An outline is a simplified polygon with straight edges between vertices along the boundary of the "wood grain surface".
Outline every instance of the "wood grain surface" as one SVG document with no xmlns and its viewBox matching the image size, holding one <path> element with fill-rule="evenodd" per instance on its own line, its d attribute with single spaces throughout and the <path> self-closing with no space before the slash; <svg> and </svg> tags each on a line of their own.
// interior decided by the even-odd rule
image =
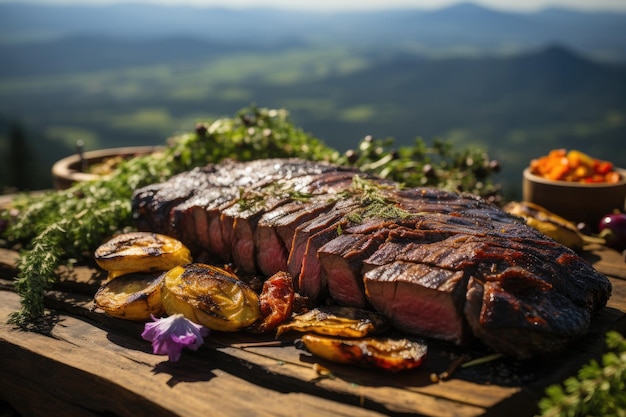
<svg viewBox="0 0 626 417">
<path fill-rule="evenodd" d="M 198 352 L 185 351 L 180 361 L 171 364 L 166 357 L 151 354 L 151 345 L 140 338 L 143 324 L 108 317 L 93 306 L 92 297 L 105 276 L 93 264 L 59 269 L 59 282 L 46 296 L 46 318 L 29 329 L 19 329 L 7 323 L 8 316 L 19 308 L 19 298 L 12 287 L 18 257 L 16 252 L 0 249 L 0 400 L 9 404 L 22 416 L 228 416 L 232 415 L 277 416 L 378 416 L 387 415 L 466 416 L 500 415 L 533 416 L 537 411 L 536 404 L 547 386 L 575 373 L 581 365 L 604 353 L 604 335 L 609 329 L 626 330 L 626 265 L 621 254 L 601 246 L 587 247 L 584 256 L 612 280 L 613 294 L 606 308 L 595 314 L 589 334 L 558 357 L 520 361 L 505 358 L 482 365 L 459 369 L 448 380 L 435 382 L 430 377 L 444 371 L 461 355 L 476 358 L 488 353 L 481 345 L 462 348 L 427 340 L 430 349 L 421 367 L 411 371 L 393 374 L 324 362 L 297 348 L 293 343 L 296 336 L 288 336 L 277 346 L 272 337 L 244 333 L 212 333 Z"/>
</svg>

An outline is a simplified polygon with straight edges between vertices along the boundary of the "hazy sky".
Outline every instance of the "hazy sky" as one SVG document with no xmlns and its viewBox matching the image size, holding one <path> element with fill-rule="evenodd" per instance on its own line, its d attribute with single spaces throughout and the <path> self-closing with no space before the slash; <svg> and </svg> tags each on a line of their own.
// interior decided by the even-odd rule
<svg viewBox="0 0 626 417">
<path fill-rule="evenodd" d="M 295 9 L 328 10 L 355 10 L 378 9 L 404 7 L 413 7 L 425 9 L 431 9 L 454 4 L 460 1 L 456 0 L 26 0 L 32 3 L 85 5 L 90 4 L 123 3 L 147 3 L 167 5 L 178 5 L 217 6 L 235 7 L 266 6 Z M 530 11 L 552 6 L 557 6 L 573 8 L 583 10 L 618 10 L 626 12 L 626 0 L 476 0 L 472 2 L 502 10 Z M 16 2 L 16 0 L 0 0 L 0 3 Z"/>
</svg>

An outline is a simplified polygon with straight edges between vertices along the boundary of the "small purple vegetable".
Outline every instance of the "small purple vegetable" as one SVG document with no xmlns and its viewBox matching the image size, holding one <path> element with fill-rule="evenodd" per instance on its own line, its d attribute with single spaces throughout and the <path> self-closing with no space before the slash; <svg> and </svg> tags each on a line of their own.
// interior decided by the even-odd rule
<svg viewBox="0 0 626 417">
<path fill-rule="evenodd" d="M 622 213 L 614 213 L 603 216 L 600 221 L 599 226 L 600 236 L 605 237 L 607 246 L 609 246 L 618 249 L 626 248 L 626 214 Z"/>
</svg>

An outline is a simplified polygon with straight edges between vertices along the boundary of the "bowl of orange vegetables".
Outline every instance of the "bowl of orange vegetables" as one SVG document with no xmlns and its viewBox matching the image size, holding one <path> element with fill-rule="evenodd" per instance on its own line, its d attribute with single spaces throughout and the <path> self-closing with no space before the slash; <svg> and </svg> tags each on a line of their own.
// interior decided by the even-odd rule
<svg viewBox="0 0 626 417">
<path fill-rule="evenodd" d="M 626 170 L 614 166 L 612 162 L 596 158 L 578 150 L 553 149 L 546 155 L 533 159 L 523 173 L 523 199 L 539 205 L 575 223 L 584 223 L 594 229 L 603 216 L 616 210 L 624 211 L 626 199 Z"/>
</svg>

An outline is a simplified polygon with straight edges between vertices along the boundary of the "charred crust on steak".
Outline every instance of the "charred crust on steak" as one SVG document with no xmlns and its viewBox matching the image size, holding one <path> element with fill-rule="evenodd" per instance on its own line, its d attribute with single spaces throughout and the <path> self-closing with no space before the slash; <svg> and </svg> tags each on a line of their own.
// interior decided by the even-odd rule
<svg viewBox="0 0 626 417">
<path fill-rule="evenodd" d="M 226 161 L 180 174 L 165 182 L 136 190 L 132 201 L 133 215 L 140 230 L 174 235 L 194 252 L 225 263 L 233 261 L 238 270 L 266 277 L 285 269 L 292 275 L 298 293 L 312 302 L 371 308 L 382 314 L 397 328 L 405 332 L 461 344 L 474 337 L 493 350 L 518 358 L 555 354 L 568 346 L 588 331 L 592 313 L 606 305 L 611 293 L 611 283 L 576 253 L 525 224 L 523 220 L 476 196 L 429 188 L 404 189 L 394 183 L 348 168 L 296 159 L 269 159 L 249 162 Z"/>
</svg>

